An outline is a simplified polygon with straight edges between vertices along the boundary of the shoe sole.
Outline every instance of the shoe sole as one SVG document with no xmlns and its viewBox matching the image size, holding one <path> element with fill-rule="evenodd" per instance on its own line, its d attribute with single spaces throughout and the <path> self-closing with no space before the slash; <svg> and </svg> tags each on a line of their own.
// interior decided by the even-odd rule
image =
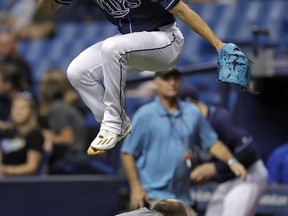
<svg viewBox="0 0 288 216">
<path fill-rule="evenodd" d="M 90 146 L 87 151 L 87 155 L 90 156 L 95 156 L 100 155 L 105 153 L 107 151 L 102 150 L 98 150 Z"/>
</svg>

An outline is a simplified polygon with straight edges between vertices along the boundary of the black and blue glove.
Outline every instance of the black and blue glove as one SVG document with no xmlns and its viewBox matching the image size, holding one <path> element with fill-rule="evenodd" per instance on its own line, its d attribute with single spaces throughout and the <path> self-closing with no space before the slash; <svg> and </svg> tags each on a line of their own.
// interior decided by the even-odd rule
<svg viewBox="0 0 288 216">
<path fill-rule="evenodd" d="M 218 68 L 218 81 L 223 82 L 229 83 L 237 85 L 240 89 L 244 90 L 248 90 L 251 77 L 250 70 L 250 66 L 252 61 L 248 58 L 246 56 L 240 49 L 239 46 L 236 45 L 232 43 L 227 43 L 229 44 L 226 44 L 219 50 L 218 55 L 218 60 L 217 64 Z"/>
</svg>

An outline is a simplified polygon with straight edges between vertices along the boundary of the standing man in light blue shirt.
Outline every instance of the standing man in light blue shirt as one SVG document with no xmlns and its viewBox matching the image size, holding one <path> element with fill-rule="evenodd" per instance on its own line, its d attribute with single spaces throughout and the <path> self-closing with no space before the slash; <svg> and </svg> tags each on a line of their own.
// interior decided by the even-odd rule
<svg viewBox="0 0 288 216">
<path fill-rule="evenodd" d="M 152 201 L 156 201 L 167 198 L 174 198 L 180 200 L 188 206 L 192 205 L 189 189 L 190 187 L 190 181 L 189 177 L 191 170 L 191 150 L 193 145 L 197 143 L 205 149 L 223 161 L 229 163 L 231 169 L 235 174 L 243 179 L 246 179 L 246 169 L 235 159 L 231 153 L 222 143 L 218 141 L 216 133 L 212 130 L 208 122 L 202 116 L 198 109 L 193 104 L 178 100 L 178 96 L 181 82 L 181 77 L 179 71 L 175 70 L 156 73 L 154 81 L 158 95 L 154 101 L 141 107 L 134 115 L 132 122 L 134 126 L 133 132 L 124 142 L 121 149 L 121 156 L 123 164 L 131 188 L 130 203 L 131 209 L 139 208 Z"/>
</svg>

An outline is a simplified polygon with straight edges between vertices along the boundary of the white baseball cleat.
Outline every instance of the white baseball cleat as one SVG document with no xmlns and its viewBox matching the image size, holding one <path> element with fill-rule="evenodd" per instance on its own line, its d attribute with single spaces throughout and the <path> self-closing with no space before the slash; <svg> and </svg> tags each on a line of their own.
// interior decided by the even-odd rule
<svg viewBox="0 0 288 216">
<path fill-rule="evenodd" d="M 132 131 L 132 126 L 130 122 L 124 129 L 124 132 L 118 136 L 118 142 L 126 138 Z"/>
<path fill-rule="evenodd" d="M 101 150 L 107 150 L 113 148 L 118 140 L 118 135 L 115 133 L 108 130 L 102 129 L 101 128 L 98 134 L 94 140 L 92 142 L 90 146 L 96 149 Z"/>
<path fill-rule="evenodd" d="M 99 155 L 105 153 L 105 150 L 108 150 L 113 148 L 116 144 L 118 142 L 124 139 L 130 134 L 132 130 L 132 126 L 130 122 L 124 129 L 124 131 L 121 135 L 117 135 L 117 134 L 107 130 L 103 129 L 101 129 L 96 137 L 92 142 L 90 146 L 87 151 L 87 154 L 91 156 L 95 155 Z"/>
</svg>

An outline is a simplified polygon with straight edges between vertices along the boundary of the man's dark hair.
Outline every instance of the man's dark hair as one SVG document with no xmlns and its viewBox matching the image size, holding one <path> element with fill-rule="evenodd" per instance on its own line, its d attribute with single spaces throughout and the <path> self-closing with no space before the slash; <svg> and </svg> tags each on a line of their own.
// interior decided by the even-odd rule
<svg viewBox="0 0 288 216">
<path fill-rule="evenodd" d="M 156 203 L 153 207 L 154 210 L 160 213 L 164 216 L 187 216 L 187 211 L 185 207 L 180 201 L 173 199 L 164 199 Z"/>
<path fill-rule="evenodd" d="M 55 80 L 51 80 L 53 79 L 44 81 L 40 84 L 40 88 L 42 99 L 47 102 L 50 103 L 56 100 L 62 100 L 64 96 L 65 90 L 65 88 L 59 81 Z"/>
<path fill-rule="evenodd" d="M 22 87 L 20 77 L 20 73 L 17 66 L 11 63 L 1 63 L 0 66 L 0 75 L 2 79 L 5 82 L 10 82 L 14 89 L 18 90 L 22 90 Z"/>
</svg>

